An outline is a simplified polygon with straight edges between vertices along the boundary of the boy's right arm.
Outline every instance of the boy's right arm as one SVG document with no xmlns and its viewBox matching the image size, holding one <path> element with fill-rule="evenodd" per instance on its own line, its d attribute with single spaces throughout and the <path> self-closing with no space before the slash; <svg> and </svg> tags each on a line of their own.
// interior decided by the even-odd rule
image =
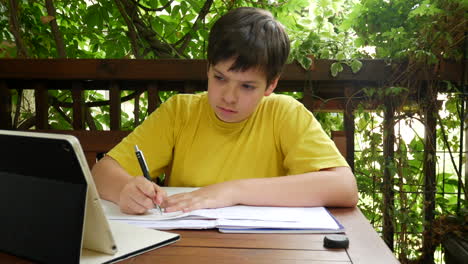
<svg viewBox="0 0 468 264">
<path fill-rule="evenodd" d="M 111 201 L 119 205 L 121 211 L 130 214 L 140 214 L 144 213 L 149 209 L 154 208 L 154 204 L 161 204 L 167 195 L 165 191 L 153 182 L 149 181 L 142 176 L 134 177 L 128 174 L 120 165 L 116 160 L 109 156 L 106 156 L 94 165 L 91 171 L 98 191 L 101 198 Z"/>
</svg>

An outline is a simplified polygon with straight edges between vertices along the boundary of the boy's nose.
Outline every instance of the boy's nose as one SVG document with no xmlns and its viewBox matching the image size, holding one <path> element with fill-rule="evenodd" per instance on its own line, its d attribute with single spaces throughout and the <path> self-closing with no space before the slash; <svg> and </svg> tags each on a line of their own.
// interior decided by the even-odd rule
<svg viewBox="0 0 468 264">
<path fill-rule="evenodd" d="M 223 100 L 228 104 L 235 104 L 237 101 L 237 92 L 235 88 L 236 87 L 230 86 L 225 88 L 223 95 Z"/>
</svg>

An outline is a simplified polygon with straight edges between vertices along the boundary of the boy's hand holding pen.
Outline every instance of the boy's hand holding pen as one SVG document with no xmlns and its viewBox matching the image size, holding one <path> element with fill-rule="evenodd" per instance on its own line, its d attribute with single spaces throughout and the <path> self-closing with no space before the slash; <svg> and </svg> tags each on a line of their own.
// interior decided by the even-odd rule
<svg viewBox="0 0 468 264">
<path fill-rule="evenodd" d="M 149 170 L 145 159 L 142 150 L 141 152 L 136 144 L 134 147 L 136 155 L 142 171 L 145 178 L 151 182 L 152 182 L 151 178 L 149 174 Z M 155 202 L 154 203 L 154 204 L 160 215 L 161 213 L 162 215 L 162 210 L 160 206 Z M 156 195 L 155 197 L 150 197 L 154 202 L 156 199 Z"/>
</svg>

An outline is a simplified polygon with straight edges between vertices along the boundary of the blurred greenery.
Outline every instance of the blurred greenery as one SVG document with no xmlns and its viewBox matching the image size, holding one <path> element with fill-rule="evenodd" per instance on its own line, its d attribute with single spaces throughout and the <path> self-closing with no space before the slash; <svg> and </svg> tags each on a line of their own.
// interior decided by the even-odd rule
<svg viewBox="0 0 468 264">
<path fill-rule="evenodd" d="M 272 0 L 267 1 L 243 0 L 202 0 L 116 0 L 112 1 L 94 0 L 71 0 L 53 1 L 56 15 L 52 18 L 46 9 L 46 1 L 32 0 L 0 0 L 0 58 L 106 58 L 149 59 L 168 58 L 205 59 L 208 33 L 213 22 L 227 11 L 240 6 L 253 6 L 268 9 L 284 24 L 291 40 L 290 62 L 299 64 L 306 69 L 313 67 L 315 59 L 333 59 L 329 74 L 337 77 L 347 66 L 355 73 L 361 69 L 361 59 L 385 59 L 390 64 L 394 61 L 407 61 L 409 65 L 400 78 L 390 79 L 379 87 L 369 87 L 360 91 L 363 103 L 357 106 L 355 113 L 355 171 L 360 193 L 360 208 L 377 230 L 381 230 L 383 206 L 382 190 L 385 161 L 383 154 L 383 136 L 384 102 L 392 98 L 399 100 L 402 106 L 395 110 L 395 157 L 389 168 L 394 176 L 395 207 L 393 211 L 395 230 L 395 253 L 402 263 L 413 263 L 421 258 L 424 202 L 422 193 L 424 186 L 424 123 L 423 102 L 407 100 L 410 91 L 419 91 L 413 78 L 417 70 L 431 70 L 442 68 L 444 59 L 460 61 L 463 57 L 468 5 L 468 0 Z M 460 86 L 446 81 L 447 92 L 439 95 L 439 100 L 443 101 L 438 116 L 437 135 L 437 175 L 436 216 L 458 214 L 460 205 L 466 209 L 466 196 L 458 199 L 460 167 L 458 161 L 462 100 Z M 148 115 L 148 94 L 142 92 L 138 97 L 139 115 L 136 122 L 133 114 L 134 98 L 123 103 L 122 130 L 132 130 L 136 123 L 141 123 Z M 34 117 L 32 96 L 25 91 L 12 90 L 13 112 L 20 113 L 13 127 L 17 127 L 24 121 Z M 71 129 L 71 107 L 51 107 L 49 111 L 49 123 L 52 129 Z M 315 115 L 326 131 L 343 130 L 343 113 L 330 113 L 315 111 Z M 90 107 L 90 113 L 98 130 L 108 129 L 110 123 L 109 105 Z M 61 102 L 71 102 L 70 90 L 49 90 L 50 97 Z M 85 91 L 85 102 L 105 101 L 107 96 L 99 91 Z M 62 37 L 65 54 L 61 54 L 54 34 Z M 176 92 L 159 92 L 160 102 L 164 101 Z M 304 97 L 302 91 L 288 93 L 297 99 Z M 121 97 L 130 95 L 131 91 L 122 91 Z M 55 21 L 59 27 L 57 32 L 51 26 Z"/>
</svg>

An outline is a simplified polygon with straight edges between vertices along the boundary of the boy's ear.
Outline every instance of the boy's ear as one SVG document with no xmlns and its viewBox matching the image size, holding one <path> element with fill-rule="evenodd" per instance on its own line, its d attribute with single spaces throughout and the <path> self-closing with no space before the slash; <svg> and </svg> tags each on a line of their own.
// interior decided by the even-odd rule
<svg viewBox="0 0 468 264">
<path fill-rule="evenodd" d="M 276 89 L 278 81 L 280 77 L 276 77 L 278 78 L 273 79 L 269 85 L 268 85 L 266 90 L 265 91 L 264 95 L 267 96 L 268 96 Z"/>
</svg>

